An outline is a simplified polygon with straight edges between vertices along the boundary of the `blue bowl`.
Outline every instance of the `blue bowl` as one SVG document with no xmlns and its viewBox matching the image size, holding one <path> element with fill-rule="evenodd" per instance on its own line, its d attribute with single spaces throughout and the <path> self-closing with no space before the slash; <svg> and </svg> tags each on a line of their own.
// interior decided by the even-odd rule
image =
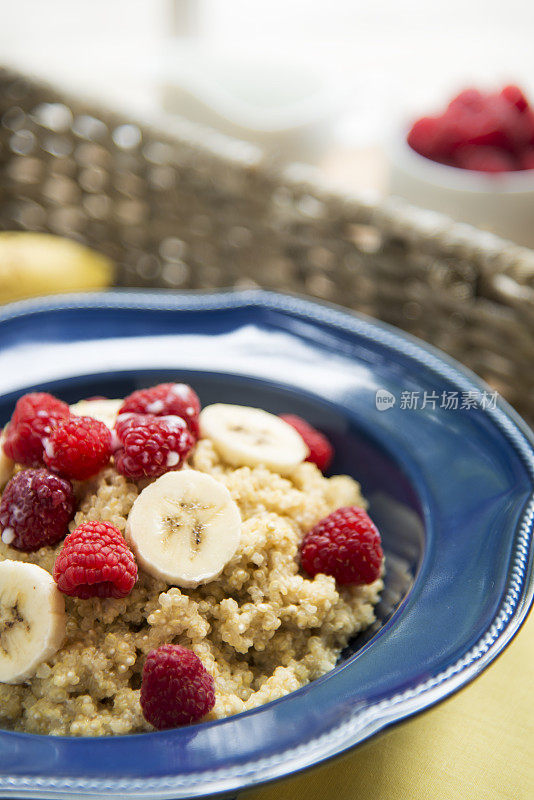
<svg viewBox="0 0 534 800">
<path fill-rule="evenodd" d="M 231 718 L 171 731 L 103 739 L 79 739 L 0 732 L 0 795 L 36 797 L 106 796 L 112 798 L 181 798 L 233 793 L 290 774 L 344 752 L 387 727 L 429 707 L 459 689 L 481 672 L 512 639 L 526 615 L 533 596 L 532 533 L 534 522 L 534 454 L 532 434 L 511 408 L 470 372 L 432 348 L 388 326 L 331 307 L 296 298 L 260 292 L 173 295 L 168 293 L 114 293 L 48 298 L 4 307 L 0 312 L 0 424 L 7 420 L 19 395 L 33 389 L 50 390 L 69 402 L 94 394 L 122 396 L 139 387 L 177 378 L 193 383 L 204 403 L 218 401 L 260 406 L 272 411 L 298 413 L 326 432 L 337 448 L 333 472 L 350 473 L 360 481 L 382 535 L 387 559 L 386 585 L 375 627 L 353 641 L 333 672 L 284 698 Z"/>
</svg>

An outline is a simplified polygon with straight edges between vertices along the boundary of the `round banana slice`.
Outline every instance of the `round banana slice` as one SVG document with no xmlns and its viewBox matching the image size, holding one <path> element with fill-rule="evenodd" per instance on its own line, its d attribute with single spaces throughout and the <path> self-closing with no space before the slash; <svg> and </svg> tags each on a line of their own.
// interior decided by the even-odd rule
<svg viewBox="0 0 534 800">
<path fill-rule="evenodd" d="M 47 571 L 36 565 L 17 561 L 7 560 L 0 562 L 0 683 L 22 683 L 34 674 L 39 664 L 51 657 L 61 646 L 66 628 L 64 599 L 51 576 Z"/>
<path fill-rule="evenodd" d="M 12 476 L 14 467 L 14 461 L 5 454 L 3 448 L 3 444 L 5 437 L 5 432 L 6 428 L 5 427 L 0 436 L 0 491 L 3 489 Z"/>
<path fill-rule="evenodd" d="M 241 529 L 241 518 L 239 510 L 226 487 L 208 474 L 189 469 L 184 471 L 167 473 L 145 488 L 136 499 L 128 518 L 126 529 L 126 538 L 134 550 L 139 564 L 146 572 L 173 585 L 192 588 L 218 577 L 236 551 L 240 541 Z"/>
<path fill-rule="evenodd" d="M 93 400 L 82 400 L 70 406 L 71 413 L 77 416 L 90 416 L 104 423 L 112 430 L 113 430 L 117 417 L 119 411 L 124 401 L 120 399 L 95 399 Z"/>
<path fill-rule="evenodd" d="M 244 406 L 224 404 L 214 404 L 204 408 L 200 414 L 199 420 L 201 436 L 210 439 L 223 458 L 229 463 L 235 466 L 256 466 L 261 464 L 281 474 L 290 474 L 309 454 L 308 448 L 299 434 L 287 423 L 278 417 L 261 409 Z"/>
</svg>

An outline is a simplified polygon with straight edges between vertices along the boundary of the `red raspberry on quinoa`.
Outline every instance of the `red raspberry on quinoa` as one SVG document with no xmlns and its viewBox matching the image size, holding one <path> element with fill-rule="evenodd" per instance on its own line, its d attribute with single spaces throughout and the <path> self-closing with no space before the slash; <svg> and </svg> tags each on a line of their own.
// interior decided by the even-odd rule
<svg viewBox="0 0 534 800">
<path fill-rule="evenodd" d="M 108 522 L 90 521 L 81 524 L 73 532 L 68 535 L 54 565 L 53 576 L 61 593 L 83 599 L 94 597 L 105 598 L 109 597 L 122 598 L 130 593 L 137 581 L 137 567 L 134 557 L 119 530 Z"/>
<path fill-rule="evenodd" d="M 140 702 L 144 718 L 156 728 L 161 730 L 197 722 L 213 708 L 215 701 L 214 680 L 195 653 L 180 645 L 164 644 L 148 654 L 144 664 L 140 697 Z"/>
<path fill-rule="evenodd" d="M 304 570 L 311 576 L 321 573 L 333 576 L 339 584 L 369 584 L 379 578 L 383 556 L 379 532 L 367 513 L 358 506 L 340 508 L 321 520 L 313 529 L 306 534 L 301 545 L 301 563 Z"/>
<path fill-rule="evenodd" d="M 0 504 L 0 524 L 3 530 L 2 541 L 16 549 L 28 552 L 34 551 L 44 546 L 54 545 L 68 533 L 68 525 L 74 515 L 76 503 L 72 487 L 68 481 L 43 469 L 28 469 L 19 473 L 9 481 L 5 489 Z"/>
<path fill-rule="evenodd" d="M 198 417 L 200 412 L 200 400 L 194 391 L 189 385 L 181 383 L 163 383 L 150 388 L 138 390 L 126 397 L 119 411 L 119 415 L 125 413 L 150 414 L 156 416 L 178 416 L 185 420 L 193 435 L 198 439 L 199 431 Z"/>
<path fill-rule="evenodd" d="M 115 427 L 118 445 L 114 453 L 116 470 L 126 477 L 136 480 L 146 477 L 158 477 L 169 471 L 180 469 L 196 441 L 183 419 L 177 416 L 168 416 L 158 417 L 148 414 L 128 414 L 119 415 Z"/>
<path fill-rule="evenodd" d="M 43 462 L 44 448 L 43 439 L 47 438 L 60 420 L 65 419 L 69 416 L 70 412 L 68 405 L 49 394 L 36 392 L 26 394 L 18 400 L 12 417 L 5 430 L 5 436 L 3 445 L 5 454 L 18 463 L 28 466 L 41 466 Z"/>
<path fill-rule="evenodd" d="M 308 422 L 296 415 L 288 414 L 284 414 L 279 417 L 293 427 L 300 435 L 309 449 L 309 454 L 305 461 L 315 463 L 320 470 L 324 473 L 329 467 L 332 461 L 334 454 L 333 448 L 326 436 L 309 424 Z"/>
<path fill-rule="evenodd" d="M 58 423 L 48 439 L 44 442 L 45 450 L 44 460 L 48 467 L 58 473 L 72 479 L 83 480 L 93 476 L 106 466 L 112 454 L 112 437 L 111 432 L 105 424 L 89 416 L 81 417 L 73 416 Z"/>
</svg>

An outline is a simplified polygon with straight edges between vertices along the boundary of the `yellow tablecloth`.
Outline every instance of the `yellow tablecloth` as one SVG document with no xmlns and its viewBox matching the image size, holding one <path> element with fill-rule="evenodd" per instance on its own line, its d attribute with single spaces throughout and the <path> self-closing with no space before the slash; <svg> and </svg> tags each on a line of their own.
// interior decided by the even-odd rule
<svg viewBox="0 0 534 800">
<path fill-rule="evenodd" d="M 240 795 L 240 800 L 534 800 L 534 613 L 532 613 L 512 644 L 480 677 L 459 693 L 435 708 L 386 733 L 341 759 L 297 777 Z"/>
</svg>

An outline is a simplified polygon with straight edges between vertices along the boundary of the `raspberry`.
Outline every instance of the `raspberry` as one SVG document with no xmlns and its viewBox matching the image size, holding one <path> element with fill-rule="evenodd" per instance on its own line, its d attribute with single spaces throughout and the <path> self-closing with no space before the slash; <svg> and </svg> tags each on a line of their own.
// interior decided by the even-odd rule
<svg viewBox="0 0 534 800">
<path fill-rule="evenodd" d="M 214 681 L 194 652 L 182 646 L 170 644 L 164 644 L 148 654 L 144 664 L 140 697 L 140 702 L 144 718 L 156 728 L 161 730 L 195 722 L 203 717 L 213 708 L 215 700 Z"/>
<path fill-rule="evenodd" d="M 525 150 L 521 157 L 521 169 L 525 170 L 534 169 L 534 147 L 529 149 Z"/>
<path fill-rule="evenodd" d="M 508 153 L 497 148 L 489 147 L 479 147 L 470 146 L 463 148 L 459 148 L 456 154 L 456 161 L 459 166 L 465 169 L 496 173 L 512 171 L 516 168 L 515 162 Z"/>
<path fill-rule="evenodd" d="M 528 105 L 521 111 L 521 103 L 513 105 L 508 104 L 502 97 L 496 97 L 496 101 L 501 109 L 503 128 L 515 154 L 519 154 L 523 149 L 529 145 L 534 134 L 534 114 L 532 110 Z"/>
<path fill-rule="evenodd" d="M 45 442 L 45 462 L 50 469 L 71 479 L 84 480 L 94 475 L 107 465 L 112 453 L 112 439 L 111 432 L 105 424 L 89 416 L 81 417 L 73 416 L 60 422 Z"/>
<path fill-rule="evenodd" d="M 321 573 L 334 576 L 338 584 L 370 584 L 379 577 L 383 555 L 380 540 L 380 534 L 372 521 L 363 509 L 353 506 L 338 509 L 323 519 L 305 536 L 301 546 L 301 561 L 303 569 L 311 576 Z"/>
<path fill-rule="evenodd" d="M 118 418 L 115 428 L 119 445 L 114 454 L 116 469 L 124 476 L 136 480 L 146 477 L 158 477 L 169 471 L 181 469 L 184 460 L 195 443 L 195 439 L 182 418 L 177 416 L 167 416 L 157 417 L 150 414 L 121 414 Z"/>
<path fill-rule="evenodd" d="M 470 88 L 462 91 L 449 103 L 448 108 L 450 110 L 461 110 L 468 109 L 472 111 L 482 111 L 485 105 L 486 97 L 480 91 L 474 88 Z"/>
<path fill-rule="evenodd" d="M 439 119 L 435 117 L 423 117 L 414 123 L 408 135 L 407 141 L 411 148 L 420 154 L 428 158 L 436 160 L 442 156 L 441 149 L 441 128 Z"/>
<path fill-rule="evenodd" d="M 528 142 L 531 132 L 529 117 L 528 113 L 520 113 L 516 107 L 509 104 L 500 95 L 489 95 L 486 110 L 470 119 L 468 131 L 464 144 L 483 145 L 493 146 L 502 148 L 512 154 L 519 152 Z"/>
<path fill-rule="evenodd" d="M 106 522 L 91 521 L 83 523 L 67 536 L 63 546 L 55 562 L 53 576 L 60 591 L 67 595 L 85 599 L 93 597 L 108 598 L 106 597 L 123 598 L 131 592 L 137 580 L 137 566 L 133 555 L 118 529 Z"/>
<path fill-rule="evenodd" d="M 39 466 L 43 464 L 43 439 L 47 437 L 59 421 L 68 417 L 70 412 L 67 404 L 47 393 L 30 393 L 21 397 L 17 402 L 14 413 L 6 429 L 4 444 L 4 451 L 10 458 L 19 463 L 28 466 Z"/>
<path fill-rule="evenodd" d="M 334 453 L 332 446 L 326 437 L 303 419 L 295 415 L 287 414 L 279 416 L 298 432 L 304 441 L 310 451 L 306 461 L 315 463 L 320 470 L 324 472 L 328 469 L 332 461 Z"/>
<path fill-rule="evenodd" d="M 5 488 L 0 505 L 0 524 L 3 528 L 2 541 L 17 549 L 30 552 L 45 546 L 53 545 L 66 536 L 68 529 L 68 524 L 73 517 L 76 503 L 72 487 L 68 481 L 53 474 L 44 469 L 27 469 L 14 476 Z"/>
<path fill-rule="evenodd" d="M 437 143 L 435 153 L 434 160 L 438 160 L 451 162 L 454 158 L 455 149 L 464 142 L 469 134 L 468 129 L 468 123 L 465 117 L 465 113 L 458 110 L 453 111 L 449 110 L 440 117 L 438 117 L 438 126 Z"/>
<path fill-rule="evenodd" d="M 507 86 L 499 93 L 481 92 L 475 89 L 469 89 L 462 92 L 450 102 L 446 110 L 439 116 L 425 117 L 415 122 L 408 135 L 408 144 L 419 153 L 435 161 L 469 169 L 491 172 L 511 171 L 520 167 L 523 151 L 534 144 L 534 114 L 521 90 L 515 86 Z M 474 156 L 467 154 L 467 147 L 480 149 L 482 154 Z"/>
<path fill-rule="evenodd" d="M 507 149 L 512 145 L 505 129 L 505 121 L 497 108 L 493 108 L 489 103 L 489 107 L 483 111 L 470 115 L 466 115 L 462 121 L 464 128 L 464 134 L 458 145 L 481 145 Z"/>
<path fill-rule="evenodd" d="M 182 383 L 164 383 L 151 388 L 139 390 L 126 397 L 118 414 L 129 412 L 141 414 L 150 414 L 156 416 L 178 416 L 185 420 L 194 436 L 198 438 L 199 433 L 198 418 L 200 411 L 200 402 L 198 397 L 190 386 Z"/>
<path fill-rule="evenodd" d="M 520 88 L 514 85 L 508 85 L 501 92 L 501 97 L 505 99 L 509 103 L 517 108 L 517 110 L 521 113 L 529 108 L 529 104 L 524 94 Z"/>
<path fill-rule="evenodd" d="M 525 151 L 534 146 L 534 111 L 530 107 L 522 112 L 515 112 L 516 142 L 516 152 L 520 157 Z"/>
</svg>

